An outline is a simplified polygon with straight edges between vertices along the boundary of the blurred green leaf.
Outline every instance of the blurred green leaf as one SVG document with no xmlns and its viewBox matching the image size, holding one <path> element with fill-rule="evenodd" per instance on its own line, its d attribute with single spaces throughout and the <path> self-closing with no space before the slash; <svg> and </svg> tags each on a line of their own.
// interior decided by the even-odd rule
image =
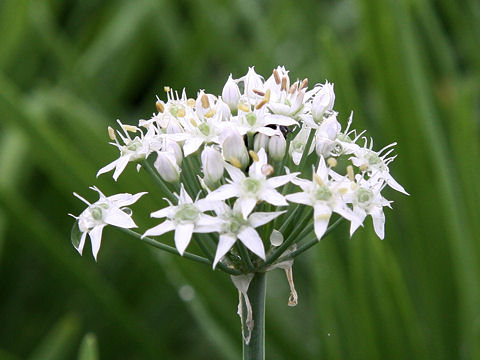
<svg viewBox="0 0 480 360">
<path fill-rule="evenodd" d="M 97 360 L 99 359 L 98 350 L 97 339 L 95 335 L 91 333 L 89 333 L 84 336 L 80 345 L 79 353 L 78 354 L 78 360 Z"/>
</svg>

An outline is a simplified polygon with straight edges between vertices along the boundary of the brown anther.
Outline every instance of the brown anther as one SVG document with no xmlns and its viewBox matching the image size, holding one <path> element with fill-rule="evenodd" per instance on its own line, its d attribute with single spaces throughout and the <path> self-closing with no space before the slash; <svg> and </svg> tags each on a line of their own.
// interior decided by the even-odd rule
<svg viewBox="0 0 480 360">
<path fill-rule="evenodd" d="M 258 156 L 253 150 L 249 150 L 249 153 L 253 161 L 255 162 L 259 161 L 259 157 Z"/>
<path fill-rule="evenodd" d="M 114 129 L 112 127 L 108 126 L 108 132 L 109 138 L 113 141 L 117 140 L 116 139 L 116 135 Z"/>
<path fill-rule="evenodd" d="M 169 86 L 165 86 L 164 89 L 164 90 L 166 93 L 170 92 L 171 88 Z"/>
<path fill-rule="evenodd" d="M 273 73 L 276 84 L 279 85 L 281 82 L 280 77 L 277 70 L 275 70 L 277 69 L 273 70 Z"/>
<path fill-rule="evenodd" d="M 184 117 L 186 114 L 186 112 L 184 108 L 179 108 L 177 112 L 177 116 L 180 117 Z"/>
<path fill-rule="evenodd" d="M 268 176 L 274 173 L 274 168 L 273 166 L 269 164 L 266 164 L 262 166 L 261 171 L 263 175 Z"/>
<path fill-rule="evenodd" d="M 265 94 L 264 100 L 268 103 L 270 101 L 271 91 L 272 90 L 268 89 L 267 90 Z"/>
<path fill-rule="evenodd" d="M 263 100 L 258 103 L 255 108 L 256 109 L 258 110 L 262 108 L 267 102 L 264 98 Z"/>
<path fill-rule="evenodd" d="M 207 118 L 210 118 L 214 116 L 215 115 L 215 111 L 214 109 L 210 109 L 204 116 Z"/>
<path fill-rule="evenodd" d="M 253 92 L 258 95 L 263 97 L 265 94 L 265 93 L 259 90 L 255 89 L 254 88 Z"/>
<path fill-rule="evenodd" d="M 350 180 L 353 181 L 355 180 L 353 167 L 352 165 L 348 165 L 346 169 L 347 171 L 347 175 Z"/>
<path fill-rule="evenodd" d="M 243 103 L 239 103 L 237 106 L 238 110 L 240 110 L 244 112 L 250 112 L 250 107 Z"/>
<path fill-rule="evenodd" d="M 155 105 L 157 110 L 159 113 L 163 113 L 164 111 L 164 106 L 162 102 L 161 101 L 157 101 Z"/>
<path fill-rule="evenodd" d="M 287 89 L 287 78 L 285 77 L 284 76 L 281 80 L 281 89 L 282 91 L 286 91 Z"/>
<path fill-rule="evenodd" d="M 297 91 L 298 85 L 298 81 L 296 81 L 290 88 L 289 93 L 291 94 L 295 93 L 296 89 Z"/>
<path fill-rule="evenodd" d="M 187 100 L 187 104 L 188 106 L 193 108 L 196 104 L 196 103 L 195 99 L 190 98 Z"/>
<path fill-rule="evenodd" d="M 194 127 L 198 127 L 198 125 L 194 118 L 192 118 L 191 117 L 190 122 Z"/>
<path fill-rule="evenodd" d="M 208 97 L 206 94 L 202 94 L 201 99 L 201 103 L 203 108 L 206 109 L 210 107 L 210 105 Z"/>
<path fill-rule="evenodd" d="M 300 90 L 301 90 L 307 87 L 308 85 L 308 78 L 305 78 L 301 83 L 299 89 Z"/>
<path fill-rule="evenodd" d="M 337 164 L 337 160 L 335 158 L 331 157 L 327 159 L 327 164 L 331 167 L 335 167 Z"/>
</svg>

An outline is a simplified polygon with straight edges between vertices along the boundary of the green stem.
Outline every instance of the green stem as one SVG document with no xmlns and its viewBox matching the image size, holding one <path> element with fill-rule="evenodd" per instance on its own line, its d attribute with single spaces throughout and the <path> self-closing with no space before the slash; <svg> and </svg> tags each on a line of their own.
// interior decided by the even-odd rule
<svg viewBox="0 0 480 360">
<path fill-rule="evenodd" d="M 165 183 L 160 177 L 156 171 L 152 166 L 148 160 L 144 160 L 143 163 L 144 166 L 147 171 L 151 176 L 160 188 L 164 195 L 173 203 L 177 203 L 177 199 L 170 190 Z"/>
<path fill-rule="evenodd" d="M 262 272 L 256 272 L 249 286 L 247 294 L 252 307 L 254 324 L 249 343 L 248 346 L 243 339 L 243 360 L 265 360 L 265 341 L 264 337 L 265 323 L 265 305 L 266 283 L 266 273 Z M 242 298 L 242 309 L 243 313 L 242 320 L 245 322 L 247 315 L 246 307 L 243 296 Z M 246 323 L 241 325 L 246 331 Z"/>
</svg>

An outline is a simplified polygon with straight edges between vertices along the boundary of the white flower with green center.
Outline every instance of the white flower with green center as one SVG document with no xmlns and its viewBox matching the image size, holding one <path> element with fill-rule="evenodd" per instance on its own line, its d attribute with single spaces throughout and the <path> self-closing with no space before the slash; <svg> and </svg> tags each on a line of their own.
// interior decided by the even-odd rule
<svg viewBox="0 0 480 360">
<path fill-rule="evenodd" d="M 248 177 L 240 170 L 226 163 L 226 168 L 231 178 L 228 184 L 223 185 L 205 197 L 208 200 L 225 200 L 230 198 L 237 197 L 238 206 L 245 220 L 256 206 L 257 202 L 264 201 L 276 206 L 288 206 L 284 196 L 275 189 L 293 180 L 298 173 L 293 173 L 277 177 L 267 178 L 269 166 L 267 162 L 267 156 L 264 149 L 259 150 L 258 157 L 249 168 L 249 175 Z"/>
<path fill-rule="evenodd" d="M 304 151 L 310 132 L 312 129 L 308 127 L 302 127 L 302 128 L 291 142 L 289 148 L 289 153 L 295 165 L 299 165 L 300 162 L 303 155 Z M 308 152 L 308 156 L 313 152 L 315 148 L 315 144 L 313 142 Z"/>
<path fill-rule="evenodd" d="M 146 231 L 142 236 L 159 236 L 170 231 L 175 230 L 174 240 L 178 252 L 182 255 L 190 242 L 193 232 L 202 233 L 219 232 L 222 225 L 222 221 L 215 217 L 203 213 L 212 210 L 216 207 L 216 203 L 205 199 L 201 199 L 194 202 L 185 190 L 182 183 L 179 196 L 177 194 L 178 202 L 177 206 L 170 203 L 170 206 L 152 213 L 151 216 L 157 218 L 168 218 L 164 222 Z"/>
<path fill-rule="evenodd" d="M 254 108 L 252 109 L 248 106 L 244 111 L 240 109 L 237 117 L 236 118 L 236 126 L 241 135 L 248 133 L 252 134 L 261 133 L 270 136 L 276 135 L 277 131 L 267 126 L 269 125 L 286 126 L 298 125 L 297 121 L 291 118 L 283 116 L 279 117 L 271 115 L 266 107 L 264 106 L 259 109 Z"/>
<path fill-rule="evenodd" d="M 383 207 L 390 207 L 391 201 L 386 200 L 380 193 L 384 185 L 383 181 L 376 181 L 371 179 L 365 180 L 357 175 L 357 182 L 354 187 L 354 190 L 345 195 L 345 200 L 352 204 L 356 220 L 351 222 L 350 232 L 351 236 L 361 224 L 362 225 L 367 215 L 371 216 L 373 221 L 374 229 L 377 235 L 380 239 L 384 239 L 384 232 L 385 216 L 383 212 Z"/>
<path fill-rule="evenodd" d="M 345 218 L 351 221 L 355 221 L 355 216 L 342 197 L 342 194 L 338 184 L 334 180 L 330 178 L 330 172 L 334 173 L 326 165 L 325 160 L 321 156 L 317 170 L 313 177 L 313 181 L 295 178 L 291 181 L 300 187 L 304 191 L 287 195 L 286 198 L 289 201 L 310 206 L 314 208 L 314 231 L 319 241 L 327 229 L 332 212 L 336 212 Z M 335 173 L 335 176 L 341 176 Z"/>
<path fill-rule="evenodd" d="M 389 144 L 377 152 L 373 151 L 373 140 L 371 140 L 369 148 L 366 145 L 358 148 L 350 159 L 353 165 L 357 167 L 362 171 L 367 173 L 372 179 L 381 179 L 387 183 L 391 188 L 404 194 L 409 195 L 403 187 L 390 175 L 388 165 L 390 163 L 394 160 L 396 156 L 387 157 L 395 150 L 392 147 L 396 145 L 396 143 Z M 383 153 L 386 149 L 387 151 Z"/>
<path fill-rule="evenodd" d="M 109 172 L 114 169 L 113 179 L 116 181 L 120 175 L 124 170 L 129 162 L 133 162 L 146 159 L 152 152 L 160 150 L 162 146 L 162 142 L 156 133 L 155 126 L 149 126 L 146 134 L 143 134 L 141 130 L 135 126 L 123 125 L 119 120 L 118 122 L 120 126 L 124 131 L 124 135 L 117 131 L 123 143 L 123 145 L 119 143 L 115 134 L 109 127 L 110 138 L 115 141 L 110 143 L 120 149 L 120 157 L 116 160 L 100 169 L 97 173 L 97 177 L 102 174 Z M 140 133 L 140 136 L 136 136 L 132 139 L 129 132 L 136 132 Z"/>
<path fill-rule="evenodd" d="M 262 239 L 255 229 L 269 222 L 285 212 L 286 211 L 274 212 L 260 212 L 252 213 L 245 219 L 237 202 L 232 210 L 225 202 L 220 202 L 215 211 L 223 223 L 220 233 L 218 245 L 213 264 L 214 269 L 217 264 L 233 246 L 238 239 L 251 251 L 265 261 L 265 251 Z"/>
<path fill-rule="evenodd" d="M 97 191 L 100 197 L 98 201 L 92 204 L 76 193 L 74 195 L 88 205 L 88 208 L 81 213 L 78 217 L 69 214 L 77 219 L 78 229 L 81 233 L 80 240 L 74 245 L 78 252 L 82 254 L 87 234 L 89 235 L 91 242 L 93 255 L 96 261 L 101 244 L 101 240 L 103 229 L 106 225 L 111 225 L 123 228 L 133 228 L 137 227 L 131 217 L 131 211 L 123 208 L 136 202 L 136 201 L 147 192 L 138 193 L 134 195 L 128 193 L 116 194 L 107 198 L 97 187 L 90 187 L 90 189 Z M 72 241 L 78 241 L 72 237 Z"/>
</svg>

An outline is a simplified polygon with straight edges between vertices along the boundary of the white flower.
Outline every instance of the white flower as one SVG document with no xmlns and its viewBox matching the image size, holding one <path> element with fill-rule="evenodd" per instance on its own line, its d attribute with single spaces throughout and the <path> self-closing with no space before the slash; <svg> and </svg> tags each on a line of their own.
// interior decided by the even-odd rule
<svg viewBox="0 0 480 360">
<path fill-rule="evenodd" d="M 316 131 L 315 140 L 315 149 L 317 154 L 326 158 L 330 155 L 336 144 L 335 141 L 341 129 L 339 122 L 337 121 L 336 114 L 332 114 L 332 115 L 323 121 Z"/>
<path fill-rule="evenodd" d="M 284 137 L 280 131 L 276 135 L 272 136 L 269 140 L 268 147 L 268 152 L 271 158 L 276 161 L 279 161 L 283 159 L 285 155 L 286 147 L 286 141 Z"/>
<path fill-rule="evenodd" d="M 249 155 L 242 136 L 240 134 L 235 127 L 230 128 L 226 128 L 220 136 L 224 159 L 239 168 L 246 168 L 249 162 Z"/>
<path fill-rule="evenodd" d="M 237 197 L 238 206 L 241 211 L 244 218 L 247 219 L 248 215 L 252 212 L 258 201 L 265 201 L 276 206 L 287 206 L 286 198 L 274 189 L 283 185 L 294 179 L 298 173 L 293 173 L 267 179 L 268 170 L 267 157 L 264 149 L 261 149 L 258 154 L 258 159 L 250 166 L 248 177 L 239 169 L 227 164 L 226 168 L 232 180 L 227 184 L 223 185 L 208 195 L 205 199 L 212 200 L 225 200 L 233 197 Z"/>
<path fill-rule="evenodd" d="M 348 207 L 343 199 L 341 194 L 335 181 L 330 179 L 330 172 L 334 172 L 326 166 L 323 156 L 321 157 L 317 171 L 313 176 L 313 181 L 301 179 L 293 179 L 292 182 L 302 188 L 303 192 L 299 192 L 292 194 L 286 195 L 286 200 L 306 205 L 312 206 L 314 210 L 314 228 L 316 236 L 320 240 L 327 229 L 332 212 L 336 212 L 345 218 L 351 221 L 355 220 L 354 214 Z"/>
<path fill-rule="evenodd" d="M 356 220 L 351 222 L 350 232 L 351 236 L 363 222 L 367 215 L 371 215 L 373 222 L 375 231 L 380 239 L 384 239 L 384 232 L 385 216 L 382 208 L 386 206 L 391 208 L 390 204 L 391 202 L 385 199 L 380 193 L 384 185 L 383 181 L 365 180 L 359 175 L 357 175 L 357 183 L 353 191 L 349 192 L 345 197 L 346 201 L 352 204 Z"/>
<path fill-rule="evenodd" d="M 272 136 L 276 134 L 276 130 L 269 127 L 267 125 L 287 126 L 298 125 L 297 121 L 289 117 L 283 116 L 274 116 L 270 114 L 265 106 L 258 109 L 255 108 L 253 111 L 248 111 L 239 110 L 237 129 L 243 135 L 247 133 L 262 133 L 268 136 Z"/>
<path fill-rule="evenodd" d="M 152 213 L 151 216 L 157 218 L 168 218 L 164 222 L 146 231 L 142 236 L 158 236 L 173 230 L 175 230 L 175 234 L 174 239 L 177 250 L 182 255 L 190 242 L 193 232 L 202 233 L 218 232 L 221 228 L 222 223 L 220 219 L 204 214 L 205 211 L 214 210 L 216 203 L 205 199 L 201 199 L 194 202 L 185 190 L 181 183 L 180 195 L 177 195 L 178 201 L 177 205 L 171 204 L 167 207 Z"/>
<path fill-rule="evenodd" d="M 145 136 L 139 128 L 127 125 L 123 125 L 119 120 L 118 122 L 124 131 L 124 136 L 119 132 L 117 132 L 125 145 L 121 145 L 113 132 L 112 135 L 114 142 L 111 144 L 117 147 L 120 151 L 120 157 L 116 160 L 100 169 L 97 174 L 97 176 L 115 169 L 113 176 L 114 180 L 116 181 L 129 162 L 142 160 L 148 157 L 151 152 L 159 150 L 161 147 L 161 141 L 156 134 L 154 126 L 149 126 Z M 129 131 L 139 132 L 141 136 L 136 136 L 132 139 L 129 134 Z"/>
<path fill-rule="evenodd" d="M 291 142 L 289 149 L 289 153 L 295 165 L 299 165 L 300 162 L 305 149 L 306 144 L 311 130 L 311 128 L 306 127 L 302 127 L 302 128 Z M 314 150 L 315 144 L 312 144 L 309 150 L 307 155 L 311 154 Z"/>
<path fill-rule="evenodd" d="M 134 195 L 128 193 L 116 194 L 107 198 L 97 187 L 90 187 L 90 189 L 97 191 L 100 197 L 97 202 L 91 204 L 79 195 L 74 193 L 75 196 L 87 204 L 88 208 L 81 213 L 78 217 L 71 215 L 77 219 L 79 229 L 82 234 L 78 246 L 75 246 L 78 252 L 82 254 L 87 234 L 89 235 L 91 242 L 93 255 L 96 261 L 100 247 L 103 228 L 107 225 L 111 225 L 123 228 L 132 228 L 137 227 L 131 217 L 131 214 L 121 209 L 136 202 L 142 196 L 147 192 L 138 193 Z"/>
<path fill-rule="evenodd" d="M 253 66 L 248 68 L 249 69 L 246 75 L 239 79 L 238 80 L 238 81 L 242 81 L 244 84 L 244 94 L 248 97 L 252 99 L 255 99 L 259 96 L 254 93 L 254 90 L 261 90 L 263 87 L 263 80 L 261 76 L 256 73 Z"/>
<path fill-rule="evenodd" d="M 154 167 L 155 167 L 158 173 L 164 181 L 172 183 L 178 182 L 180 178 L 180 174 L 181 170 L 177 163 L 174 152 L 164 151 L 158 151 L 157 154 L 157 158 L 154 163 Z"/>
<path fill-rule="evenodd" d="M 286 211 L 274 212 L 258 212 L 250 214 L 245 220 L 237 202 L 232 209 L 223 202 L 214 210 L 223 222 L 222 228 L 220 232 L 219 240 L 213 264 L 213 268 L 232 247 L 238 238 L 251 252 L 265 260 L 265 252 L 263 242 L 255 228 L 259 227 L 269 222 Z"/>
<path fill-rule="evenodd" d="M 388 157 L 389 154 L 395 150 L 392 147 L 396 145 L 396 143 L 389 144 L 379 151 L 377 152 L 373 151 L 373 141 L 372 139 L 368 148 L 366 143 L 364 147 L 358 148 L 350 159 L 354 165 L 362 171 L 366 172 L 372 178 L 379 179 L 383 179 L 389 186 L 395 190 L 403 193 L 409 195 L 401 185 L 390 175 L 389 171 L 388 164 L 394 160 L 396 156 Z M 383 154 L 382 154 L 386 149 L 390 149 Z"/>
</svg>

